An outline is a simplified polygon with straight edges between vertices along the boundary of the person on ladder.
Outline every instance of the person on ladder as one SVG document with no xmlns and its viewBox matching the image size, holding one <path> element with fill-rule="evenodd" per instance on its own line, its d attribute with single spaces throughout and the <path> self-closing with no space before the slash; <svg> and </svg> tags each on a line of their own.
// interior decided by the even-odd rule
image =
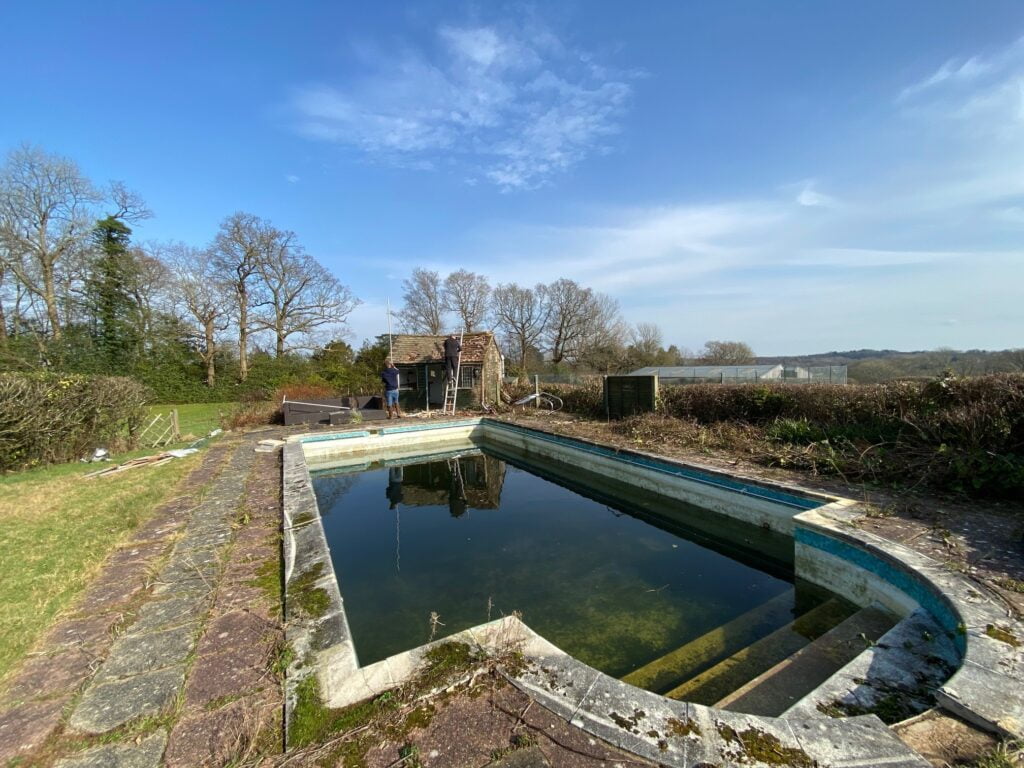
<svg viewBox="0 0 1024 768">
<path fill-rule="evenodd" d="M 461 343 L 452 332 L 444 342 L 444 353 L 446 373 L 448 382 L 455 382 L 456 372 L 458 369 L 458 363 L 461 350 Z"/>
</svg>

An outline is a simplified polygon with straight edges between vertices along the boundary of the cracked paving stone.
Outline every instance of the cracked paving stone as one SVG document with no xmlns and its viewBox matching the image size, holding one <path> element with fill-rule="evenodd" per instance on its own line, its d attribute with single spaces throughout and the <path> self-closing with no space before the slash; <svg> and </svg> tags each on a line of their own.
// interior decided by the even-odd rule
<svg viewBox="0 0 1024 768">
<path fill-rule="evenodd" d="M 157 768 L 160 764 L 168 736 L 166 731 L 160 730 L 144 739 L 138 745 L 113 744 L 97 747 L 72 757 L 59 760 L 56 764 L 56 768 Z"/>
<path fill-rule="evenodd" d="M 89 733 L 103 733 L 138 717 L 158 713 L 173 700 L 184 680 L 184 664 L 118 681 L 91 686 L 85 693 L 70 720 L 71 726 L 77 730 Z"/>
<path fill-rule="evenodd" d="M 96 683 L 107 682 L 114 679 L 137 675 L 154 670 L 173 666 L 182 663 L 194 647 L 197 631 L 197 623 L 188 624 L 166 630 L 142 634 L 132 633 L 119 638 L 112 647 L 107 659 L 95 678 Z"/>
<path fill-rule="evenodd" d="M 148 602 L 139 609 L 136 620 L 131 626 L 129 630 L 132 634 L 155 631 L 193 622 L 208 608 L 208 597 L 201 594 L 186 594 Z"/>
</svg>

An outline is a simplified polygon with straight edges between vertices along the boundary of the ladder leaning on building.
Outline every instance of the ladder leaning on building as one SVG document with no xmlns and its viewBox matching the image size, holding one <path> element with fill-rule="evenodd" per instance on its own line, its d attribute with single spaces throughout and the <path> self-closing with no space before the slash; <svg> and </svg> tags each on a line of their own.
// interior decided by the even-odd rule
<svg viewBox="0 0 1024 768">
<path fill-rule="evenodd" d="M 455 414 L 461 368 L 462 346 L 464 338 L 464 329 L 460 331 L 459 348 L 454 377 L 449 379 L 446 383 L 442 412 L 444 414 L 454 415 Z"/>
</svg>

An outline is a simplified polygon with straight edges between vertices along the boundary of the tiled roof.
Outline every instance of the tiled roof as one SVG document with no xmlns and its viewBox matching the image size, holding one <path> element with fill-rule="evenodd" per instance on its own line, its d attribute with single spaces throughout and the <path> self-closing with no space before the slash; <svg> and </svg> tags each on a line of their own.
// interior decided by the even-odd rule
<svg viewBox="0 0 1024 768">
<path fill-rule="evenodd" d="M 427 335 L 397 334 L 392 337 L 393 361 L 395 365 L 443 361 L 443 342 L 447 337 L 443 335 Z M 462 363 L 482 363 L 488 346 L 494 336 L 490 332 L 466 333 L 462 342 Z"/>
</svg>

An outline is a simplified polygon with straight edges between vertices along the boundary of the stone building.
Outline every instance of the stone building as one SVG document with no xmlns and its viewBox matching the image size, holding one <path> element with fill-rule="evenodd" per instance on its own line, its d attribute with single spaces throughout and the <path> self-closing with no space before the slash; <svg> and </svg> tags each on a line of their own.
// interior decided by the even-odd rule
<svg viewBox="0 0 1024 768">
<path fill-rule="evenodd" d="M 400 404 L 404 410 L 416 410 L 442 407 L 445 385 L 443 345 L 446 335 L 395 334 L 392 338 L 392 357 L 400 373 Z M 465 333 L 462 343 L 461 366 L 458 385 L 458 407 L 498 403 L 503 373 L 503 358 L 492 332 Z"/>
</svg>

